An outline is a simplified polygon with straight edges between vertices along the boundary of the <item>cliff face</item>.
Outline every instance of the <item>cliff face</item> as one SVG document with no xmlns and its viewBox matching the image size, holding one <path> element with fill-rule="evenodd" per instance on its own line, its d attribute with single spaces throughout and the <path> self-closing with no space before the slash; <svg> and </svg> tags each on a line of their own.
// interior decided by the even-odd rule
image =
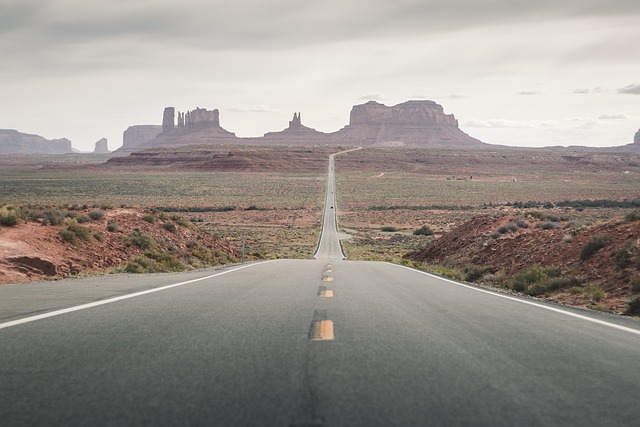
<svg viewBox="0 0 640 427">
<path fill-rule="evenodd" d="M 128 127 L 123 133 L 123 146 L 117 151 L 130 151 L 131 149 L 149 141 L 157 137 L 162 131 L 162 126 L 158 125 L 136 125 Z"/>
<path fill-rule="evenodd" d="M 67 138 L 48 140 L 38 135 L 26 134 L 14 130 L 0 129 L 0 153 L 17 153 L 15 154 L 28 153 L 59 154 L 64 154 L 73 152 L 71 142 Z"/>
<path fill-rule="evenodd" d="M 418 126 L 441 125 L 451 126 L 457 128 L 459 124 L 452 114 L 448 115 L 445 114 L 442 106 L 432 101 L 410 101 L 391 107 L 386 106 L 370 100 L 368 103 L 354 106 L 351 112 L 349 125 L 356 125 L 360 124 L 371 125 L 407 125 Z"/>
<path fill-rule="evenodd" d="M 459 129 L 457 119 L 451 114 L 445 114 L 442 106 L 432 101 L 410 101 L 390 107 L 370 100 L 365 104 L 354 106 L 351 112 L 349 125 L 334 134 L 332 138 L 339 142 L 362 145 L 425 147 L 482 147 L 487 145 L 480 141 L 467 135 Z"/>
<path fill-rule="evenodd" d="M 108 148 L 108 140 L 105 138 L 101 139 L 95 143 L 94 153 L 99 154 L 103 154 L 110 153 L 109 149 Z"/>
<path fill-rule="evenodd" d="M 634 137 L 634 144 L 636 144 L 640 145 L 640 128 L 636 133 Z"/>
</svg>

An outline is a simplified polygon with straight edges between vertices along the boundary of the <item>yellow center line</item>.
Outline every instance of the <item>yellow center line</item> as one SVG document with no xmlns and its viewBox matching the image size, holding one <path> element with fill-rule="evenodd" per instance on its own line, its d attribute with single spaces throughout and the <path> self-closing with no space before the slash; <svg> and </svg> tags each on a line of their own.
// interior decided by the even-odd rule
<svg viewBox="0 0 640 427">
<path fill-rule="evenodd" d="M 314 324 L 312 340 L 317 341 L 334 340 L 334 326 L 332 320 L 322 320 Z"/>
<path fill-rule="evenodd" d="M 334 295 L 332 290 L 323 290 L 320 294 L 319 296 L 323 297 L 332 298 Z"/>
</svg>

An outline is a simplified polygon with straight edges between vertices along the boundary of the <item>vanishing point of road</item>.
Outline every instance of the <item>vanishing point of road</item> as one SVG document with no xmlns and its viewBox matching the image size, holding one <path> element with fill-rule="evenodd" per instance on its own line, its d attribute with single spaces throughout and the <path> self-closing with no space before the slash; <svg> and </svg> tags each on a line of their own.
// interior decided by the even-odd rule
<svg viewBox="0 0 640 427">
<path fill-rule="evenodd" d="M 637 426 L 640 419 L 640 328 L 636 320 L 566 308 L 489 291 L 392 264 L 344 260 L 337 229 L 333 155 L 329 163 L 322 236 L 313 260 L 281 260 L 169 275 L 112 276 L 0 287 L 0 426 L 545 426 Z"/>
</svg>

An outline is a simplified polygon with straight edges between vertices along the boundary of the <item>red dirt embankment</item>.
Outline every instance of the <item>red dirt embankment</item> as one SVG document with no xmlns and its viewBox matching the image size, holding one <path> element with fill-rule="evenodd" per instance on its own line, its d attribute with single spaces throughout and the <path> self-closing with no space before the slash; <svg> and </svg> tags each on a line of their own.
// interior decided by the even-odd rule
<svg viewBox="0 0 640 427">
<path fill-rule="evenodd" d="M 90 228 L 93 233 L 90 244 L 79 239 L 75 246 L 62 238 L 60 231 L 67 229 L 68 221 L 62 225 L 46 225 L 41 221 L 22 223 L 13 227 L 0 227 L 0 284 L 15 283 L 38 280 L 48 277 L 60 277 L 104 271 L 114 267 L 125 267 L 129 261 L 144 254 L 145 250 L 131 241 L 130 237 L 132 233 L 148 236 L 153 243 L 153 251 L 169 253 L 188 262 L 190 256 L 193 261 L 194 250 L 198 250 L 197 255 L 214 263 L 223 263 L 237 255 L 230 245 L 188 224 L 170 218 L 133 209 L 114 209 L 104 211 L 104 218 L 80 225 Z M 76 215 L 87 215 L 89 210 L 76 211 Z"/>
<path fill-rule="evenodd" d="M 503 285 L 515 276 L 537 264 L 544 267 L 552 266 L 561 268 L 563 274 L 581 278 L 582 285 L 568 289 L 560 289 L 545 293 L 546 298 L 574 305 L 594 307 L 620 313 L 625 311 L 628 303 L 637 293 L 633 284 L 640 280 L 640 221 L 613 220 L 605 223 L 576 223 L 556 217 L 555 222 L 529 216 L 502 215 L 477 217 L 461 225 L 421 250 L 405 255 L 409 259 L 430 264 L 448 264 L 460 269 L 470 266 L 494 266 L 493 273 L 489 279 L 498 278 L 499 285 Z M 605 244 L 587 257 L 583 252 L 585 247 L 593 244 L 593 240 L 601 240 Z M 593 293 L 580 291 L 599 287 L 602 291 L 594 300 Z M 525 227 L 513 226 L 518 222 Z M 486 284 L 493 281 L 480 279 Z"/>
</svg>

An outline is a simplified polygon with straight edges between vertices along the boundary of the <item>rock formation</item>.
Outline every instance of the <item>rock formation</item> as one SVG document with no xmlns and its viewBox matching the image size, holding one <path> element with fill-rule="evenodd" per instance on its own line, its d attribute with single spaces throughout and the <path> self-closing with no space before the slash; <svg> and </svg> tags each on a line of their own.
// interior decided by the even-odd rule
<svg viewBox="0 0 640 427">
<path fill-rule="evenodd" d="M 163 114 L 162 131 L 165 132 L 172 132 L 175 128 L 175 107 L 166 107 Z"/>
<path fill-rule="evenodd" d="M 636 133 L 634 137 L 634 144 L 636 144 L 640 145 L 640 128 Z"/>
<path fill-rule="evenodd" d="M 330 143 L 329 135 L 303 125 L 301 121 L 301 115 L 299 112 L 294 114 L 287 128 L 279 132 L 271 132 L 267 133 L 261 138 L 256 138 L 252 139 L 255 143 L 260 144 L 283 145 L 320 145 Z"/>
<path fill-rule="evenodd" d="M 159 125 L 134 125 L 126 129 L 123 133 L 123 144 L 121 148 L 116 151 L 132 151 L 133 148 L 145 143 L 157 137 L 162 131 L 163 127 Z"/>
<path fill-rule="evenodd" d="M 295 113 L 287 128 L 279 132 L 270 132 L 259 138 L 239 138 L 220 126 L 219 109 L 210 110 L 199 108 L 185 112 L 177 112 L 177 125 L 175 107 L 164 108 L 162 132 L 155 138 L 145 142 L 136 147 L 136 151 L 154 148 L 179 147 L 187 145 L 218 144 L 231 144 L 318 145 L 333 144 L 375 146 L 444 147 L 484 147 L 489 146 L 459 130 L 457 119 L 451 114 L 445 114 L 442 106 L 432 101 L 410 101 L 391 107 L 372 101 L 354 106 L 351 112 L 349 124 L 339 131 L 329 134 L 317 131 L 302 124 L 300 112 Z"/>
<path fill-rule="evenodd" d="M 288 129 L 290 130 L 294 129 L 298 129 L 302 127 L 301 118 L 301 114 L 299 111 L 298 114 L 294 113 L 293 118 L 290 122 L 289 120 L 289 125 Z"/>
<path fill-rule="evenodd" d="M 23 153 L 63 154 L 74 152 L 70 141 L 66 138 L 49 140 L 37 135 L 21 133 L 15 130 L 4 129 L 0 129 L 0 152 L 5 154 L 12 153 L 18 154 Z"/>
<path fill-rule="evenodd" d="M 458 126 L 458 122 L 452 114 L 445 114 L 442 106 L 432 101 L 410 101 L 390 107 L 370 100 L 365 104 L 353 106 L 351 113 L 349 125 L 332 135 L 335 140 L 361 145 L 426 147 L 483 147 L 485 144 L 461 131 Z"/>
<path fill-rule="evenodd" d="M 110 153 L 109 149 L 108 148 L 108 142 L 106 138 L 101 139 L 95 143 L 94 153 L 97 154 L 103 154 Z"/>
</svg>

